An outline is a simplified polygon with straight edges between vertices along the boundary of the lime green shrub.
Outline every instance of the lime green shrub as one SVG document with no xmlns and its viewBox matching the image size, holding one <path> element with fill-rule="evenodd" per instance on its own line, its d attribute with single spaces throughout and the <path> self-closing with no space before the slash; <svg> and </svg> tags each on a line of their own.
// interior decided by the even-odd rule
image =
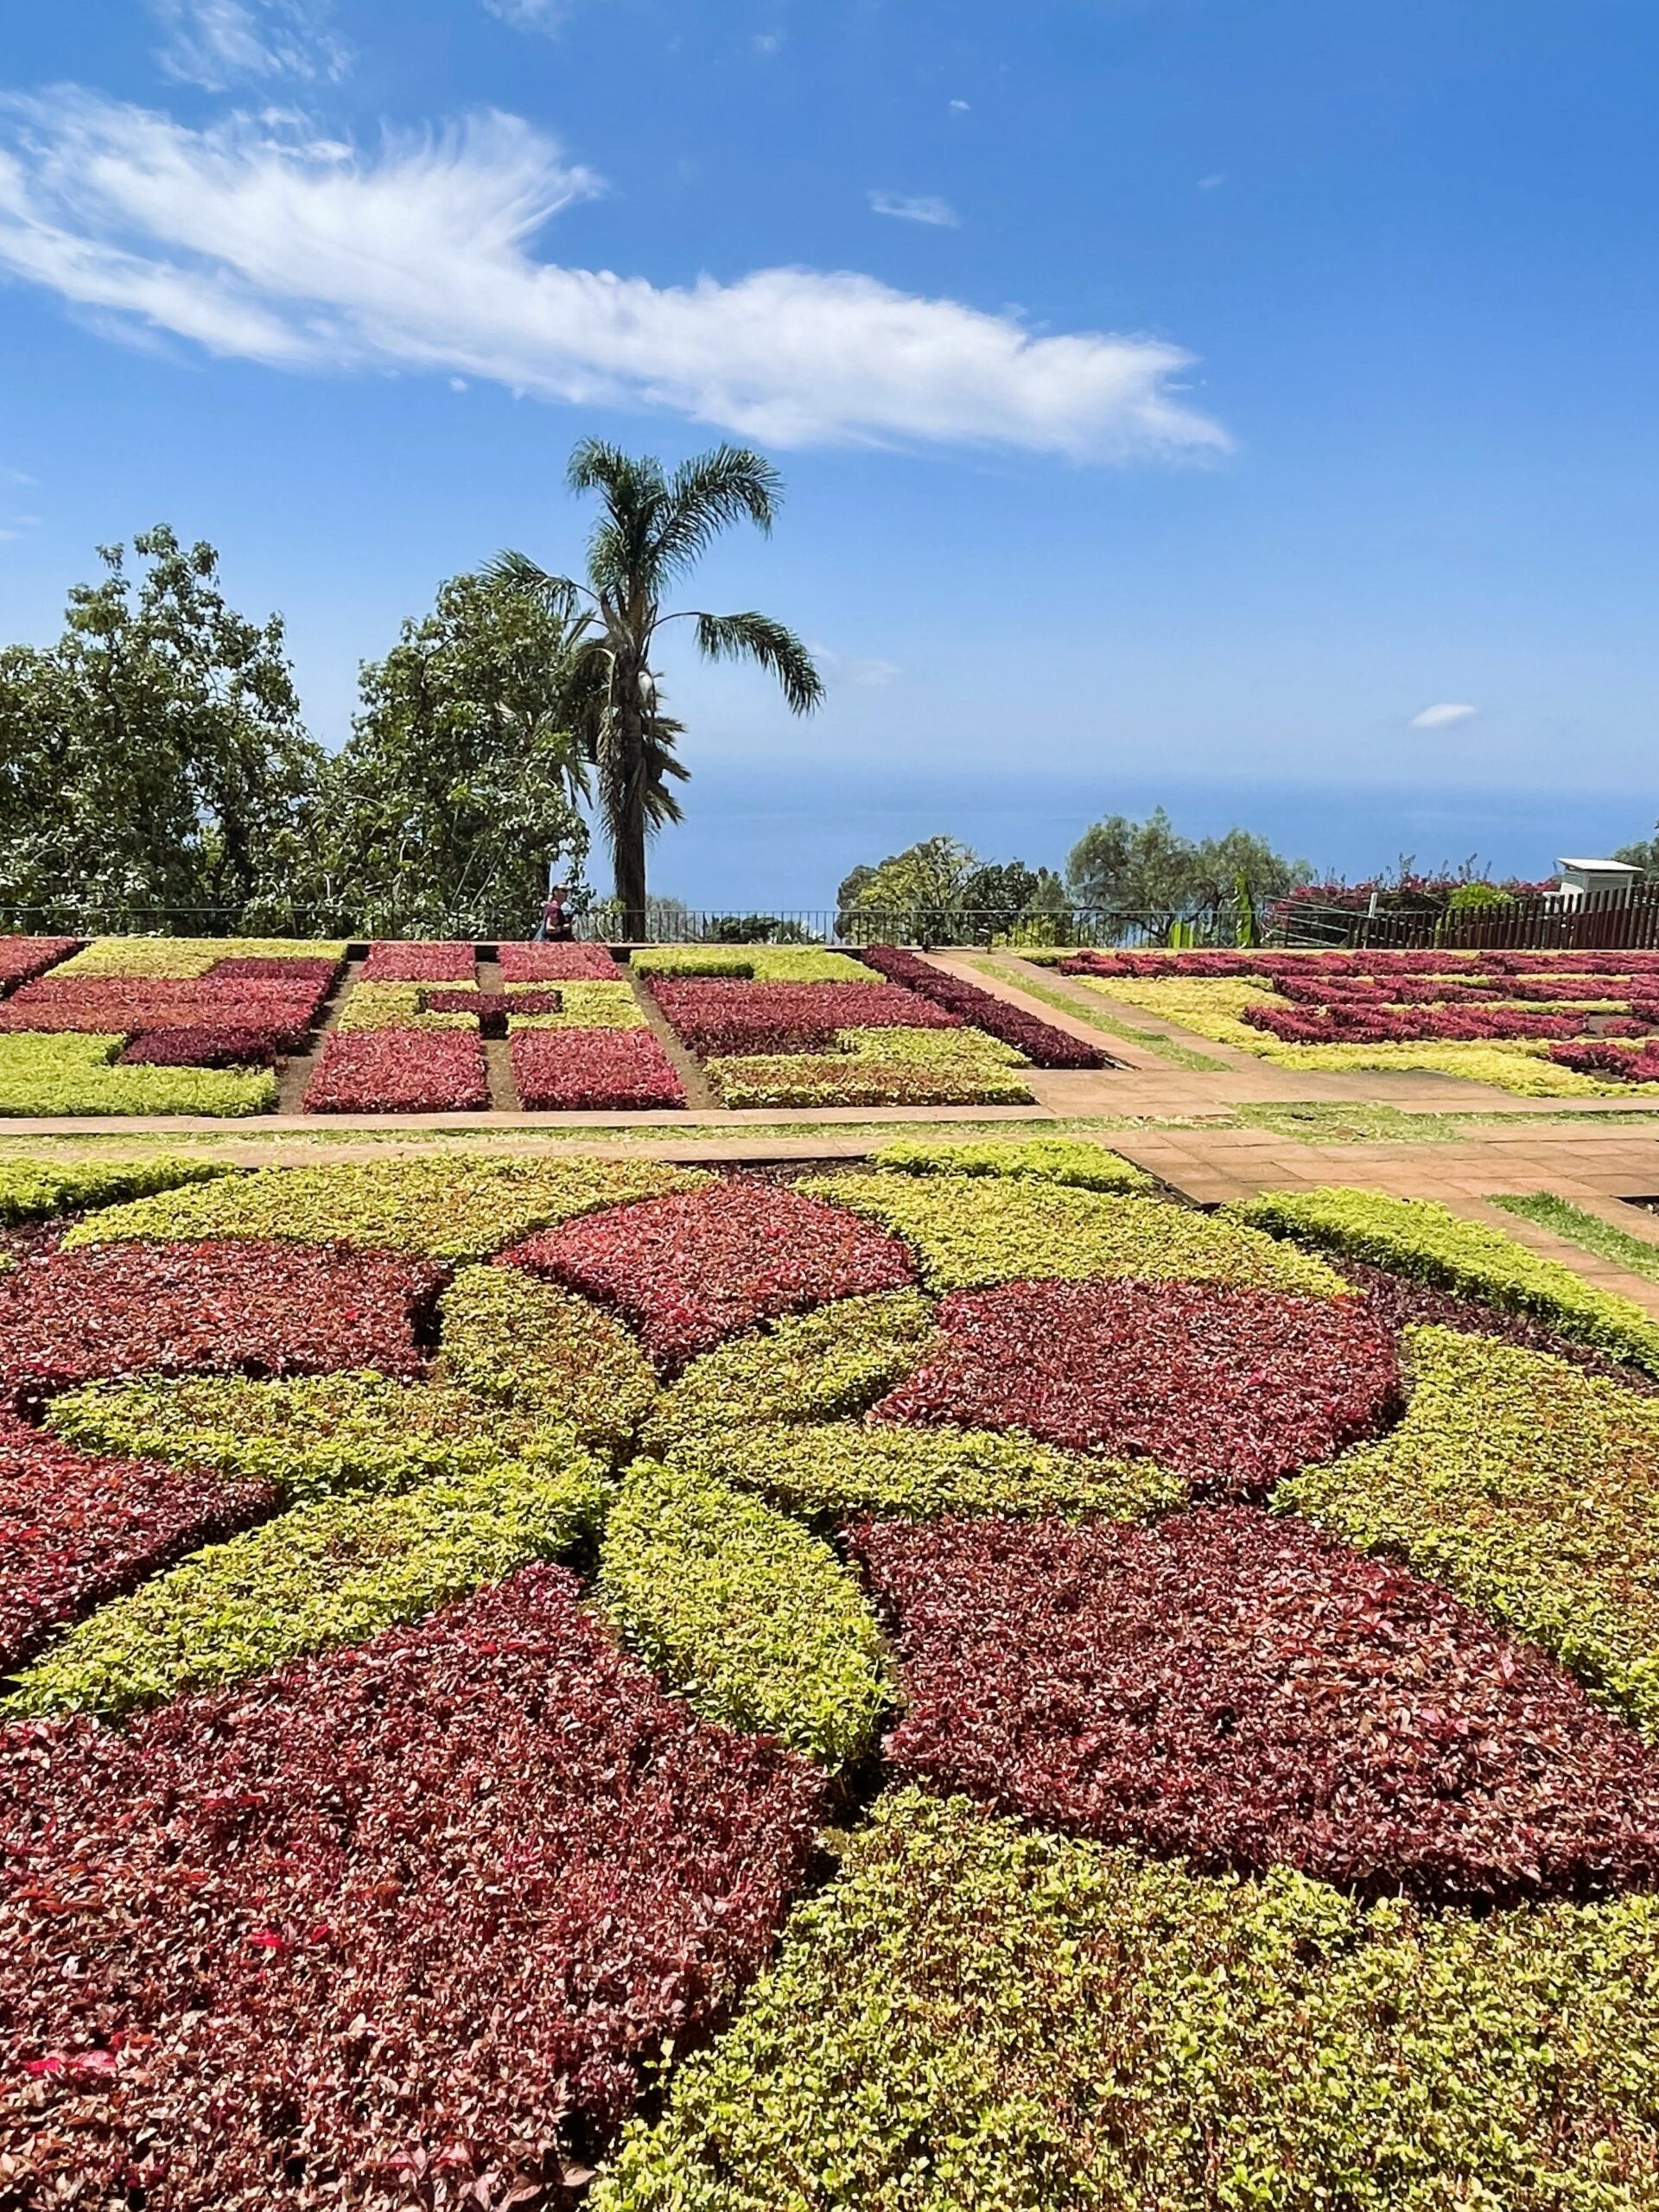
<svg viewBox="0 0 1659 2212">
<path fill-rule="evenodd" d="M 601 1557 L 597 1596 L 631 1646 L 706 1716 L 741 1730 L 775 1735 L 799 1751 L 833 1767 L 856 1758 L 868 1748 L 890 1688 L 885 1642 L 856 1582 L 828 1545 L 780 1513 L 707 1477 L 641 1460 L 631 1469 L 607 1521 Z"/>
<path fill-rule="evenodd" d="M 902 1141 L 886 1147 L 874 1155 L 874 1164 L 880 1169 L 914 1174 L 946 1174 L 1008 1177 L 1109 1192 L 1149 1192 L 1154 1179 L 1124 1159 L 1098 1145 L 1082 1141 L 1039 1139 L 1027 1141 L 994 1142 Z"/>
<path fill-rule="evenodd" d="M 408 982 L 358 982 L 347 991 L 336 1027 L 345 1033 L 386 1028 L 420 1031 L 450 1029 L 476 1030 L 477 1015 L 465 1012 L 426 1012 L 422 1009 L 424 991 L 441 988 L 448 993 L 468 988 L 464 984 L 427 986 Z"/>
<path fill-rule="evenodd" d="M 193 979 L 207 974 L 219 960 L 229 958 L 275 958 L 343 959 L 346 949 L 344 942 L 250 938 L 202 938 L 148 937 L 106 937 L 97 939 L 51 971 L 56 976 Z"/>
<path fill-rule="evenodd" d="M 1031 1103 L 1023 1077 L 1013 1071 L 1027 1064 L 1014 1048 L 973 1029 L 848 1028 L 837 1033 L 836 1051 L 822 1053 L 714 1056 L 706 1062 L 707 1075 L 722 1104 L 732 1109 L 770 1105 L 993 1104 Z"/>
<path fill-rule="evenodd" d="M 817 947 L 752 945 L 690 944 L 648 947 L 632 954 L 630 965 L 639 975 L 658 974 L 677 977 L 705 976 L 784 982 L 834 982 L 877 983 L 883 980 L 875 971 L 849 955 Z"/>
<path fill-rule="evenodd" d="M 232 1169 L 224 1163 L 162 1155 L 148 1159 L 50 1162 L 36 1160 L 0 1160 L 0 1224 L 12 1224 L 102 1206 L 232 1174 Z"/>
<path fill-rule="evenodd" d="M 1149 1198 L 1113 1195 L 1038 1182 L 956 1174 L 917 1176 L 891 1175 L 806 1178 L 800 1190 L 858 1211 L 903 1237 L 918 1252 L 927 1287 L 940 1293 L 1022 1278 L 1076 1280 L 1096 1277 L 1212 1281 L 1235 1286 L 1335 1297 L 1348 1287 L 1325 1264 L 1240 1221 L 1206 1216 Z"/>
<path fill-rule="evenodd" d="M 836 1883 L 791 1916 L 778 1963 L 755 1984 L 733 2028 L 677 2071 L 660 2122 L 635 2122 L 588 2201 L 592 2212 L 1634 2212 L 1659 2200 L 1659 1898 L 1466 1917 L 1391 1900 L 1368 1907 L 1283 1868 L 1256 1882 L 1194 1878 L 1180 1866 L 1037 1832 L 907 1789 L 886 1799 L 849 1847 Z"/>
<path fill-rule="evenodd" d="M 1368 1191 L 1328 1186 L 1304 1192 L 1268 1192 L 1225 1209 L 1229 1217 L 1284 1237 L 1296 1237 L 1369 1263 L 1390 1268 L 1452 1292 L 1503 1308 L 1534 1314 L 1560 1332 L 1659 1373 L 1659 1326 L 1634 1301 L 1594 1288 L 1569 1268 L 1518 1243 L 1495 1227 L 1465 1218 L 1433 1202 L 1395 1198 Z"/>
<path fill-rule="evenodd" d="M 432 1483 L 395 1497 L 329 1497 L 198 1552 L 151 1582 L 103 1607 L 24 1673 L 5 1707 L 14 1715 L 88 1711 L 112 1716 L 192 1690 L 211 1688 L 321 1649 L 358 1643 L 502 1579 L 529 1561 L 564 1553 L 595 1524 L 605 1495 L 598 1468 L 571 1441 L 562 1454 L 550 1450 L 534 1465 L 496 1465 L 454 1481 Z"/>
<path fill-rule="evenodd" d="M 276 1484 L 287 1501 L 298 1502 L 355 1491 L 396 1492 L 432 1480 L 470 1477 L 535 1449 L 538 1426 L 463 1391 L 435 1384 L 404 1382 L 366 1371 L 257 1381 L 233 1376 L 91 1385 L 61 1394 L 51 1402 L 47 1417 L 53 1430 L 79 1448 L 199 1466 Z"/>
<path fill-rule="evenodd" d="M 633 1029 L 646 1027 L 646 1016 L 627 982 L 574 980 L 549 984 L 506 984 L 504 992 L 512 1029 L 563 1028 Z M 563 1002 L 559 1013 L 547 1014 L 515 1014 L 512 1010 L 513 995 L 556 988 Z"/>
<path fill-rule="evenodd" d="M 336 1241 L 459 1261 L 482 1258 L 537 1230 L 614 1204 L 696 1187 L 709 1179 L 704 1173 L 627 1161 L 491 1158 L 474 1160 L 420 1155 L 367 1164 L 265 1170 L 111 1209 L 72 1229 L 65 1243 L 73 1248 L 119 1237 L 191 1239 L 228 1236 Z"/>
<path fill-rule="evenodd" d="M 1532 1193 L 1495 1195 L 1490 1202 L 1497 1208 L 1523 1218 L 1631 1273 L 1650 1281 L 1659 1281 L 1659 1245 L 1548 1192 L 1540 1191 Z"/>
<path fill-rule="evenodd" d="M 275 1108 L 277 1093 L 276 1077 L 268 1068 L 248 1071 L 112 1064 L 126 1041 L 124 1034 L 17 1032 L 0 1035 L 0 1116 L 26 1116 L 189 1115 L 225 1118 L 257 1114 Z"/>
<path fill-rule="evenodd" d="M 1393 1554 L 1554 1654 L 1599 1697 L 1624 1712 L 1653 1742 L 1659 1738 L 1659 1404 L 1549 1357 L 1438 1327 L 1404 1332 L 1411 1395 L 1405 1418 L 1388 1437 L 1280 1484 L 1271 1501 L 1367 1550 Z"/>
<path fill-rule="evenodd" d="M 549 1424 L 568 1426 L 588 1443 L 617 1452 L 625 1449 L 658 1395 L 654 1372 L 631 1332 L 614 1316 L 582 1297 L 513 1267 L 472 1266 L 458 1273 L 442 1300 L 442 1345 L 435 1369 L 435 1377 Z"/>
</svg>

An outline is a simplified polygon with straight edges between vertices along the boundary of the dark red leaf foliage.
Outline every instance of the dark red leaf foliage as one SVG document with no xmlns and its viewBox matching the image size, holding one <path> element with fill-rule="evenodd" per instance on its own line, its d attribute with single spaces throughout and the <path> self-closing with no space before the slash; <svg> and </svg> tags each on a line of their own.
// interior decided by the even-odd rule
<svg viewBox="0 0 1659 2212">
<path fill-rule="evenodd" d="M 32 980 L 79 949 L 79 939 L 60 938 L 0 937 L 0 989 L 9 988 Z"/>
<path fill-rule="evenodd" d="M 605 944 L 504 942 L 497 948 L 499 970 L 503 982 L 531 982 L 585 980 L 620 981 L 622 970 Z"/>
<path fill-rule="evenodd" d="M 1172 1516 L 1149 1528 L 993 1520 L 875 1524 L 854 1532 L 876 1589 L 898 1619 L 906 1709 L 887 1749 L 900 1772 L 1078 1834 L 1187 1856 L 1206 1869 L 1291 1864 L 1319 1878 L 1373 1894 L 1408 1888 L 1443 1902 L 1595 1896 L 1659 1881 L 1659 1758 L 1535 1647 L 1511 1642 L 1440 1587 L 1319 1535 L 1304 1523 L 1245 1508 L 1214 1508 Z"/>
<path fill-rule="evenodd" d="M 0 1031 L 99 1033 L 137 1033 L 167 1027 L 231 1027 L 257 1030 L 270 1036 L 276 1051 L 301 1050 L 329 993 L 327 977 L 266 979 L 91 977 L 48 976 L 26 985 L 0 1006 Z"/>
<path fill-rule="evenodd" d="M 525 1110 L 627 1111 L 676 1109 L 686 1103 L 680 1076 L 651 1030 L 642 1027 L 631 1029 L 587 1029 L 518 1030 L 510 1035 L 512 1066 L 521 1103 Z"/>
<path fill-rule="evenodd" d="M 564 1570 L 539 1567 L 420 1623 L 216 1694 L 176 1701 L 118 1732 L 88 1722 L 16 1725 L 0 1738 L 0 2017 L 12 2030 L 0 2133 L 18 2202 L 147 2204 L 171 2212 L 565 2204 L 563 2179 L 611 2134 L 635 2102 L 645 2060 L 707 2037 L 762 1961 L 811 1851 L 823 1783 L 791 1754 L 698 1719 L 608 1639 Z"/>
<path fill-rule="evenodd" d="M 457 942 L 380 941 L 372 945 L 359 975 L 364 982 L 469 982 L 475 978 L 476 956 L 474 945 Z"/>
<path fill-rule="evenodd" d="M 275 1498 L 269 1486 L 133 1459 L 88 1458 L 8 1414 L 0 1414 L 0 1676 L 25 1664 L 55 1629 L 137 1583 L 196 1547 L 226 1536 L 263 1516 Z"/>
<path fill-rule="evenodd" d="M 1017 1430 L 1073 1449 L 1147 1454 L 1209 1496 L 1260 1496 L 1278 1478 L 1380 1430 L 1398 1407 L 1401 1382 L 1394 1338 L 1355 1302 L 1294 1297 L 1194 1282 L 1016 1282 L 950 1296 L 939 1309 L 946 1344 L 874 1408 L 878 1420 Z"/>
<path fill-rule="evenodd" d="M 210 980 L 303 980 L 333 984 L 343 970 L 344 962 L 325 957 L 232 956 L 217 960 L 207 972 Z"/>
<path fill-rule="evenodd" d="M 410 1377 L 423 1368 L 416 1329 L 444 1277 L 434 1263 L 338 1246 L 231 1239 L 195 1243 L 119 1241 L 46 1256 L 0 1278 L 0 1382 L 11 1403 L 26 1405 L 89 1379 L 145 1373 L 237 1372 L 261 1376 L 368 1368 Z"/>
<path fill-rule="evenodd" d="M 682 1042 L 700 1057 L 823 1052 L 832 1047 L 840 1030 L 858 1027 L 960 1027 L 961 1018 L 900 985 L 823 982 L 795 984 L 719 979 L 653 977 L 651 992 Z"/>
<path fill-rule="evenodd" d="M 487 1075 L 478 1031 L 385 1029 L 330 1033 L 306 1092 L 302 1109 L 311 1113 L 424 1112 L 480 1109 L 488 1105 Z"/>
<path fill-rule="evenodd" d="M 918 954 L 890 946 L 864 948 L 858 957 L 887 979 L 907 987 L 975 1027 L 1016 1047 L 1034 1065 L 1058 1068 L 1101 1068 L 1109 1065 L 1106 1056 L 1093 1046 L 1030 1014 L 971 983 L 946 974 Z"/>
<path fill-rule="evenodd" d="M 784 1186 L 729 1179 L 689 1192 L 637 1203 L 575 1220 L 531 1238 L 504 1255 L 506 1261 L 556 1280 L 613 1306 L 635 1326 L 652 1357 L 668 1364 L 683 1361 L 765 1319 L 836 1299 L 909 1285 L 915 1278 L 910 1256 L 899 1241 L 858 1217 Z"/>
<path fill-rule="evenodd" d="M 224 1067 L 272 1065 L 281 1052 L 302 1049 L 307 1033 L 302 1028 L 296 1033 L 249 1026 L 202 1026 L 164 1027 L 141 1031 L 118 1056 L 122 1064 L 179 1066 Z"/>
</svg>

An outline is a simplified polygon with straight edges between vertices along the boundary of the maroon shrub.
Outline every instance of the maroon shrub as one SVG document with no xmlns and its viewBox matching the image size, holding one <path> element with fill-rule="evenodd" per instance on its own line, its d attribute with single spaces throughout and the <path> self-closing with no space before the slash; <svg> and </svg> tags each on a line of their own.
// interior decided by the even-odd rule
<svg viewBox="0 0 1659 2212">
<path fill-rule="evenodd" d="M 272 1065 L 281 1053 L 302 1049 L 307 1035 L 305 1029 L 264 1028 L 247 1025 L 216 1027 L 206 1025 L 144 1029 L 130 1041 L 119 1056 L 121 1064 L 175 1066 L 226 1067 Z"/>
<path fill-rule="evenodd" d="M 1093 1046 L 1020 1009 L 975 985 L 945 973 L 916 954 L 892 947 L 869 947 L 861 952 L 860 958 L 893 982 L 902 984 L 974 1027 L 1015 1047 L 1034 1065 L 1051 1068 L 1093 1069 L 1109 1065 L 1106 1057 Z"/>
<path fill-rule="evenodd" d="M 899 1241 L 849 1212 L 830 1207 L 785 1186 L 724 1179 L 693 1192 L 647 1200 L 582 1217 L 533 1236 L 503 1256 L 505 1261 L 552 1278 L 614 1306 L 633 1325 L 653 1358 L 670 1364 L 687 1359 L 761 1320 L 844 1297 L 907 1286 L 915 1279 L 910 1255 Z"/>
<path fill-rule="evenodd" d="M 8 1414 L 0 1414 L 0 1675 L 12 1674 L 29 1660 L 54 1630 L 203 1544 L 230 1535 L 264 1515 L 276 1498 L 270 1486 L 134 1459 L 87 1457 Z"/>
<path fill-rule="evenodd" d="M 498 948 L 498 961 L 503 982 L 531 982 L 585 980 L 618 981 L 622 971 L 605 944 L 504 942 Z"/>
<path fill-rule="evenodd" d="M 363 982 L 467 982 L 474 979 L 476 968 L 475 947 L 457 942 L 381 941 L 372 945 L 359 977 Z"/>
<path fill-rule="evenodd" d="M 1580 1340 L 1560 1335 L 1539 1319 L 1521 1313 L 1497 1309 L 1328 1250 L 1317 1255 L 1361 1293 L 1367 1313 L 1381 1326 L 1395 1332 L 1408 1325 L 1427 1324 L 1486 1337 L 1563 1359 L 1605 1379 L 1613 1380 L 1640 1395 L 1659 1395 L 1659 1380 L 1637 1368 L 1620 1363 Z"/>
<path fill-rule="evenodd" d="M 1380 1430 L 1399 1405 L 1401 1382 L 1394 1338 L 1351 1301 L 1302 1298 L 1194 1282 L 1020 1281 L 950 1296 L 939 1308 L 944 1346 L 874 1408 L 879 1421 L 1020 1431 L 1070 1448 L 1150 1456 L 1206 1496 L 1259 1497 L 1277 1479 Z"/>
<path fill-rule="evenodd" d="M 876 1590 L 897 1620 L 906 1710 L 887 1748 L 899 1772 L 1107 1843 L 1129 1842 L 1214 1870 L 1290 1864 L 1319 1878 L 1373 1894 L 1411 1888 L 1440 1903 L 1594 1896 L 1659 1882 L 1659 1758 L 1535 1647 L 1513 1642 L 1437 1586 L 1319 1535 L 1302 1522 L 1243 1508 L 1216 1508 L 1173 1516 L 1150 1528 L 988 1520 L 869 1525 L 854 1533 Z"/>
<path fill-rule="evenodd" d="M 487 1073 L 478 1031 L 385 1029 L 329 1033 L 305 1095 L 302 1110 L 312 1113 L 392 1112 L 415 1113 L 480 1109 L 488 1105 Z"/>
<path fill-rule="evenodd" d="M 729 1055 L 820 1052 L 832 1048 L 841 1030 L 859 1027 L 957 1027 L 962 1018 L 899 985 L 823 982 L 795 984 L 720 979 L 653 977 L 649 983 L 652 994 L 683 1043 L 700 1058 Z"/>
<path fill-rule="evenodd" d="M 325 957 L 232 956 L 217 960 L 207 972 L 209 980 L 303 981 L 332 984 L 344 969 L 343 961 Z"/>
<path fill-rule="evenodd" d="M 31 981 L 79 949 L 80 940 L 68 938 L 0 937 L 0 992 Z"/>
<path fill-rule="evenodd" d="M 1553 1045 L 1548 1056 L 1553 1061 L 1580 1073 L 1631 1082 L 1659 1081 L 1659 1046 L 1649 1046 L 1636 1051 L 1609 1042 L 1592 1041 Z"/>
<path fill-rule="evenodd" d="M 680 1076 L 655 1036 L 647 1029 L 568 1029 L 510 1031 L 511 1060 L 522 1107 L 530 1111 L 623 1111 L 677 1109 L 686 1103 Z"/>
<path fill-rule="evenodd" d="M 230 1239 L 199 1243 L 119 1241 L 50 1255 L 0 1278 L 0 1383 L 12 1403 L 22 1405 L 92 1379 L 142 1374 L 231 1373 L 265 1376 L 371 1368 L 400 1376 L 416 1376 L 424 1365 L 416 1332 L 444 1275 L 434 1263 L 339 1246 Z"/>
<path fill-rule="evenodd" d="M 212 1695 L 181 1700 L 118 1732 L 86 1721 L 14 1726 L 0 1740 L 5 1768 L 0 1882 L 0 2009 L 14 2047 L 0 2111 L 0 2171 L 23 2203 L 152 2204 L 181 2212 L 556 2205 L 634 2104 L 647 2062 L 707 2037 L 761 1962 L 808 1862 L 823 1790 L 813 1770 L 786 1751 L 698 1719 L 612 1643 L 565 1571 L 537 1567 L 425 1621 Z"/>
</svg>

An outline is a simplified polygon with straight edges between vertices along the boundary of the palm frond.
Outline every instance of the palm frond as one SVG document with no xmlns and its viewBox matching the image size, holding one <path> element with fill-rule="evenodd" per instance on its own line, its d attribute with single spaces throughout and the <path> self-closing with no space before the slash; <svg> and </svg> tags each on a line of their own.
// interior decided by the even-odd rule
<svg viewBox="0 0 1659 2212">
<path fill-rule="evenodd" d="M 766 458 L 751 449 L 725 443 L 681 465 L 668 481 L 666 505 L 658 543 L 658 565 L 664 581 L 688 571 L 716 536 L 734 524 L 747 518 L 765 534 L 770 533 L 782 493 L 782 475 Z"/>
<path fill-rule="evenodd" d="M 523 552 L 506 549 L 484 565 L 481 574 L 493 584 L 503 590 L 518 593 L 545 601 L 563 620 L 574 621 L 581 612 L 581 601 L 588 594 L 576 580 L 548 572 Z"/>
<path fill-rule="evenodd" d="M 700 613 L 696 616 L 698 649 L 709 660 L 750 658 L 768 671 L 778 680 L 791 712 L 802 715 L 821 705 L 824 694 L 823 682 L 804 644 L 788 627 L 756 612 L 747 612 L 725 616 Z"/>
</svg>

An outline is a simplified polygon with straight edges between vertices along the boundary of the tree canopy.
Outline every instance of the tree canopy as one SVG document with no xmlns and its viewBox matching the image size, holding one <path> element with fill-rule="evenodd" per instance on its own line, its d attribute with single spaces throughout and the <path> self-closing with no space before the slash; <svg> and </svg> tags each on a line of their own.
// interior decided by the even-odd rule
<svg viewBox="0 0 1659 2212">
<path fill-rule="evenodd" d="M 1066 899 L 1059 878 L 1048 869 L 1032 870 L 1022 862 L 991 863 L 957 839 L 942 835 L 923 840 L 878 863 L 855 868 L 838 887 L 837 906 L 842 927 L 860 935 L 902 934 L 928 944 L 985 942 L 1011 933 L 1022 918 L 1063 911 Z"/>
<path fill-rule="evenodd" d="M 1205 919 L 1237 902 L 1243 891 L 1255 903 L 1283 896 L 1311 873 L 1308 863 L 1280 855 L 1266 839 L 1236 826 L 1219 837 L 1192 840 L 1179 833 L 1161 807 L 1140 823 L 1121 816 L 1107 817 L 1084 831 L 1067 858 L 1067 884 L 1073 903 L 1110 917 L 1145 917 L 1157 931 L 1180 919 Z"/>
</svg>

